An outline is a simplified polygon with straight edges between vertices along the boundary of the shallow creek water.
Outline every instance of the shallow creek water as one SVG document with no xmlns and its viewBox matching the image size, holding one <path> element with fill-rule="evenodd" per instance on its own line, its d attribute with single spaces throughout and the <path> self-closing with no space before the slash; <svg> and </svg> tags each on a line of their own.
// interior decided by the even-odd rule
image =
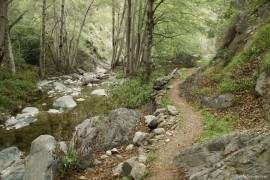
<svg viewBox="0 0 270 180">
<path fill-rule="evenodd" d="M 15 130 L 7 130 L 3 128 L 0 128 L 0 151 L 8 147 L 12 146 L 16 146 L 22 151 L 28 154 L 30 149 L 31 143 L 36 138 L 41 135 L 47 134 L 51 135 L 55 137 L 57 141 L 67 141 L 72 133 L 75 127 L 86 119 L 92 116 L 98 115 L 102 115 L 106 114 L 109 110 L 101 104 L 105 97 L 90 95 L 90 94 L 95 88 L 86 87 L 82 89 L 82 93 L 79 97 L 73 97 L 74 100 L 82 97 L 86 100 L 82 102 L 77 102 L 77 106 L 74 108 L 62 114 L 50 114 L 46 112 L 53 107 L 52 105 L 55 98 L 51 98 L 47 97 L 48 95 L 44 93 L 42 98 L 30 106 L 38 108 L 40 113 L 37 117 L 37 121 L 30 125 L 30 126 Z M 45 103 L 48 105 L 41 105 Z M 59 95 L 59 97 L 63 95 Z"/>
</svg>

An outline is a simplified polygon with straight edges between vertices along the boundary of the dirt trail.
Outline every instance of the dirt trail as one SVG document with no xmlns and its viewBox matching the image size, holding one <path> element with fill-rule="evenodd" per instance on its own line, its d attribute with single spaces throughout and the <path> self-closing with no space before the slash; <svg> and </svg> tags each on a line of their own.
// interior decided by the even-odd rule
<svg viewBox="0 0 270 180">
<path fill-rule="evenodd" d="M 183 123 L 180 130 L 176 130 L 174 133 L 175 136 L 170 139 L 170 142 L 165 145 L 161 148 L 156 151 L 157 158 L 153 165 L 151 165 L 152 176 L 148 178 L 151 180 L 174 180 L 179 177 L 179 173 L 173 162 L 174 156 L 181 150 L 192 145 L 195 139 L 203 130 L 203 124 L 201 116 L 195 111 L 193 107 L 189 105 L 186 101 L 179 97 L 179 90 L 178 86 L 183 80 L 178 78 L 173 81 L 172 87 L 169 92 L 170 99 L 173 105 L 180 109 L 183 117 Z M 193 71 L 192 69 L 188 71 L 189 76 Z"/>
</svg>

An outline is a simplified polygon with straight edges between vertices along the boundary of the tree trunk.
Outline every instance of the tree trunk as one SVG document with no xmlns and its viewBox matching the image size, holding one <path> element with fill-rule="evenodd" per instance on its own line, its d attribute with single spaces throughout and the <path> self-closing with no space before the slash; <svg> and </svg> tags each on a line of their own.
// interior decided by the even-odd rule
<svg viewBox="0 0 270 180">
<path fill-rule="evenodd" d="M 112 0 L 112 54 L 111 67 L 112 71 L 115 67 L 116 53 L 116 45 L 115 30 L 116 25 L 115 22 L 115 0 Z"/>
<path fill-rule="evenodd" d="M 64 39 L 64 32 L 63 34 L 64 28 L 64 22 L 65 24 L 64 17 L 65 1 L 66 0 L 62 0 L 61 9 L 60 24 L 61 22 L 60 27 L 59 43 L 59 54 L 56 66 L 57 70 L 60 70 L 62 62 L 63 62 L 63 51 L 64 41 L 63 43 Z"/>
<path fill-rule="evenodd" d="M 145 30 L 143 31 L 141 30 L 145 27 L 143 26 L 144 22 L 146 13 L 146 9 L 144 9 L 148 6 L 143 7 L 143 3 L 142 1 L 144 0 L 140 0 L 139 9 L 138 23 L 137 28 L 138 26 L 137 33 L 137 44 L 136 49 L 135 62 L 136 60 L 135 68 L 138 69 L 139 67 L 139 63 L 140 65 L 143 43 L 143 42 L 145 34 Z M 143 32 L 143 38 L 141 35 Z"/>
<path fill-rule="evenodd" d="M 5 39 L 5 32 L 7 24 L 7 10 L 8 0 L 0 0 L 0 71 L 1 73 L 1 69 L 4 56 L 4 47 L 5 41 L 4 43 Z"/>
<path fill-rule="evenodd" d="M 5 40 L 5 58 L 9 65 L 9 70 L 11 75 L 14 75 L 16 73 L 16 69 L 14 59 L 12 48 L 11 42 L 10 35 L 9 27 L 7 26 L 6 25 Z"/>
<path fill-rule="evenodd" d="M 46 78 L 45 77 L 45 47 L 46 25 L 46 0 L 43 0 L 42 15 L 41 33 L 40 44 L 40 50 L 39 67 L 39 74 L 42 79 Z"/>
<path fill-rule="evenodd" d="M 145 56 L 144 60 L 145 66 L 145 71 L 144 80 L 145 82 L 149 82 L 151 74 L 152 69 L 151 67 L 152 63 L 151 56 L 152 47 L 153 39 L 154 19 L 154 0 L 148 0 L 147 14 L 146 35 L 146 47 L 144 56 Z"/>
<path fill-rule="evenodd" d="M 136 21 L 136 17 L 135 13 L 137 12 L 137 0 L 133 0 L 133 3 L 132 20 L 131 37 L 131 56 L 130 60 L 131 58 L 130 67 L 130 72 L 131 76 L 135 76 L 134 75 L 136 69 L 135 68 L 136 61 L 135 60 L 135 49 L 137 41 L 136 37 L 135 39 L 136 28 L 135 30 Z"/>
<path fill-rule="evenodd" d="M 127 0 L 128 6 L 128 8 L 127 13 L 128 11 L 127 20 L 127 24 L 126 41 L 126 60 L 127 58 L 126 63 L 126 75 L 130 75 L 131 71 L 130 67 L 131 61 L 131 51 L 130 47 L 131 39 L 131 0 Z"/>
<path fill-rule="evenodd" d="M 117 64 L 119 64 L 121 54 L 122 54 L 123 49 L 126 30 L 125 29 L 122 35 L 122 37 L 120 37 L 121 35 L 121 30 L 124 28 L 122 28 L 124 20 L 125 20 L 126 6 L 127 3 L 124 3 L 124 5 L 122 13 L 121 18 L 119 17 L 120 15 L 118 14 L 117 32 L 115 39 L 115 51 L 116 55 L 115 56 L 115 60 L 113 66 L 114 67 L 116 67 Z"/>
</svg>

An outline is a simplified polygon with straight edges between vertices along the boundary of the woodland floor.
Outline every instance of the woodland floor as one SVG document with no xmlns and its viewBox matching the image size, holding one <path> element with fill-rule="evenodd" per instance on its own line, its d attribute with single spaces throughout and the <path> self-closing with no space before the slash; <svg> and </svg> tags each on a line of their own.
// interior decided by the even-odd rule
<svg viewBox="0 0 270 180">
<path fill-rule="evenodd" d="M 173 162 L 173 159 L 176 154 L 185 148 L 189 147 L 193 144 L 195 139 L 202 133 L 203 129 L 203 121 L 201 116 L 195 111 L 193 107 L 189 105 L 186 101 L 179 97 L 179 90 L 178 85 L 184 80 L 177 78 L 172 82 L 172 87 L 169 92 L 170 99 L 173 105 L 177 107 L 180 111 L 182 118 L 182 124 L 180 128 L 174 132 L 174 136 L 169 140 L 171 141 L 156 151 L 157 160 L 152 164 L 150 169 L 153 175 L 147 179 L 151 180 L 166 180 L 185 179 L 184 173 L 176 167 Z M 193 71 L 191 68 L 189 71 L 189 76 Z"/>
</svg>

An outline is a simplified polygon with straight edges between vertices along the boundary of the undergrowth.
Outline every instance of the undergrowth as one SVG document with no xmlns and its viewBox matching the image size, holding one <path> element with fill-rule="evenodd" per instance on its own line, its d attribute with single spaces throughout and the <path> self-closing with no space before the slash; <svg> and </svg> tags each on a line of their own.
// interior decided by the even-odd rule
<svg viewBox="0 0 270 180">
<path fill-rule="evenodd" d="M 243 51 L 234 57 L 230 64 L 223 69 L 220 73 L 215 75 L 212 79 L 216 82 L 220 83 L 219 92 L 227 92 L 242 91 L 254 87 L 256 82 L 256 76 L 264 69 L 269 65 L 269 60 L 270 54 L 269 50 L 270 46 L 270 24 L 267 24 L 259 29 L 253 37 L 251 41 L 244 47 Z M 260 67 L 252 69 L 252 76 L 246 77 L 239 77 L 236 81 L 235 79 L 238 75 L 238 71 L 242 69 L 246 65 L 258 59 L 260 59 Z"/>
<path fill-rule="evenodd" d="M 234 115 L 226 115 L 222 117 L 216 117 L 212 114 L 210 112 L 202 111 L 201 113 L 203 117 L 204 123 L 205 128 L 204 131 L 199 138 L 196 139 L 196 142 L 203 142 L 214 138 L 222 135 L 227 134 L 233 131 L 234 130 L 234 126 L 239 122 L 239 117 Z"/>
<path fill-rule="evenodd" d="M 69 149 L 67 153 L 67 154 L 64 155 L 61 160 L 60 167 L 60 177 L 63 179 L 69 176 L 71 172 L 78 167 L 78 159 L 77 161 L 78 154 L 76 149 Z"/>
<path fill-rule="evenodd" d="M 0 111 L 5 112 L 9 112 L 9 113 L 14 109 L 16 109 L 19 105 L 23 105 L 32 100 L 33 98 L 34 92 L 36 89 L 36 84 L 38 80 L 37 77 L 37 71 L 36 71 L 32 69 L 30 70 L 26 71 L 21 71 L 12 76 L 9 75 L 9 73 L 2 73 L 0 77 Z"/>
<path fill-rule="evenodd" d="M 145 104 L 151 100 L 151 95 L 153 91 L 153 85 L 155 80 L 159 77 L 163 76 L 163 73 L 160 71 L 154 71 L 152 74 L 151 79 L 149 83 L 146 83 L 142 81 L 143 74 L 139 72 L 135 79 L 128 79 L 124 84 L 120 86 L 116 86 L 111 90 L 110 94 L 111 94 L 109 98 L 104 102 L 109 108 L 113 109 L 123 107 L 133 109 L 141 106 Z"/>
</svg>

